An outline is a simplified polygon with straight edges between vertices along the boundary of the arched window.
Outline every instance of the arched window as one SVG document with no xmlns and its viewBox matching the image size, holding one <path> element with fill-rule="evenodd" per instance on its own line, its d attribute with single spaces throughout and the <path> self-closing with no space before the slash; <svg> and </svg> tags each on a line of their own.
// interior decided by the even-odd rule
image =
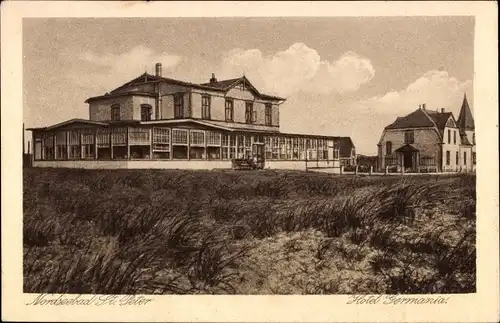
<svg viewBox="0 0 500 323">
<path fill-rule="evenodd" d="M 152 116 L 152 106 L 148 104 L 141 104 L 141 121 L 150 121 Z"/>
</svg>

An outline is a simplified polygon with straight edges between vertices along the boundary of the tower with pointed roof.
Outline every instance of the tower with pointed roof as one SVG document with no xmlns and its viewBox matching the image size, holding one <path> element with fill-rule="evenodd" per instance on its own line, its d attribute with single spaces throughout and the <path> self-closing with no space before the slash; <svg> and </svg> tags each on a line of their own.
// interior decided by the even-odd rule
<svg viewBox="0 0 500 323">
<path fill-rule="evenodd" d="M 466 135 L 469 142 L 475 145 L 475 125 L 472 113 L 469 106 L 466 95 L 465 93 L 463 101 L 457 122 L 459 128 L 461 133 Z"/>
</svg>

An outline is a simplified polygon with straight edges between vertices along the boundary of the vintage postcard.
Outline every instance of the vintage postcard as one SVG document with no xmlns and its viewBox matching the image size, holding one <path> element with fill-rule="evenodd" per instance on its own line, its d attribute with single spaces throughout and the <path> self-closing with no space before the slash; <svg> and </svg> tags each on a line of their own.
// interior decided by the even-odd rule
<svg viewBox="0 0 500 323">
<path fill-rule="evenodd" d="M 5 2 L 2 9 L 2 320 L 69 321 L 332 322 L 340 321 L 427 322 L 495 322 L 499 320 L 498 177 L 498 98 L 497 7 L 495 2 L 161 2 Z"/>
</svg>

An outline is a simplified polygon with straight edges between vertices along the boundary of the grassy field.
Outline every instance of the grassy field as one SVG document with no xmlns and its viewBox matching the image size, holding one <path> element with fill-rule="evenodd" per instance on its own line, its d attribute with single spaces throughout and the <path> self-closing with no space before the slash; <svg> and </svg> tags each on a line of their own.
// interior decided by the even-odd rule
<svg viewBox="0 0 500 323">
<path fill-rule="evenodd" d="M 372 177 L 344 176 L 305 172 L 268 171 L 248 172 L 157 170 L 75 170 L 30 168 L 24 174 L 24 291 L 53 293 L 243 294 L 450 293 L 476 292 L 475 208 L 475 175 L 450 176 Z"/>
</svg>

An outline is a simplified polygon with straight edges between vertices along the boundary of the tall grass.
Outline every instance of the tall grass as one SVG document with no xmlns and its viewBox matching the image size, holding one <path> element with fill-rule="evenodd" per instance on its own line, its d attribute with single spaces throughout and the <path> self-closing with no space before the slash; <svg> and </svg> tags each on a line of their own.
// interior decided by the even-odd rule
<svg viewBox="0 0 500 323">
<path fill-rule="evenodd" d="M 25 169 L 24 182 L 24 288 L 30 292 L 126 293 L 242 293 L 288 292 L 305 293 L 373 292 L 386 293 L 474 292 L 475 285 L 475 177 L 471 175 L 442 177 L 422 176 L 409 178 L 336 176 L 315 173 L 266 171 L 260 172 L 237 172 L 150 170 L 141 171 L 123 170 L 107 171 L 93 170 Z M 305 233 L 306 253 L 296 243 L 278 244 L 280 249 L 259 260 L 270 268 L 277 265 L 311 259 L 308 269 L 303 271 L 291 263 L 283 268 L 283 288 L 276 289 L 253 279 L 260 264 L 252 264 L 253 250 L 269 250 L 268 239 L 278 239 L 298 233 Z M 322 236 L 320 240 L 306 236 L 311 230 Z M 286 258 L 277 258 L 283 252 Z M 293 255 L 302 253 L 296 260 Z"/>
</svg>

